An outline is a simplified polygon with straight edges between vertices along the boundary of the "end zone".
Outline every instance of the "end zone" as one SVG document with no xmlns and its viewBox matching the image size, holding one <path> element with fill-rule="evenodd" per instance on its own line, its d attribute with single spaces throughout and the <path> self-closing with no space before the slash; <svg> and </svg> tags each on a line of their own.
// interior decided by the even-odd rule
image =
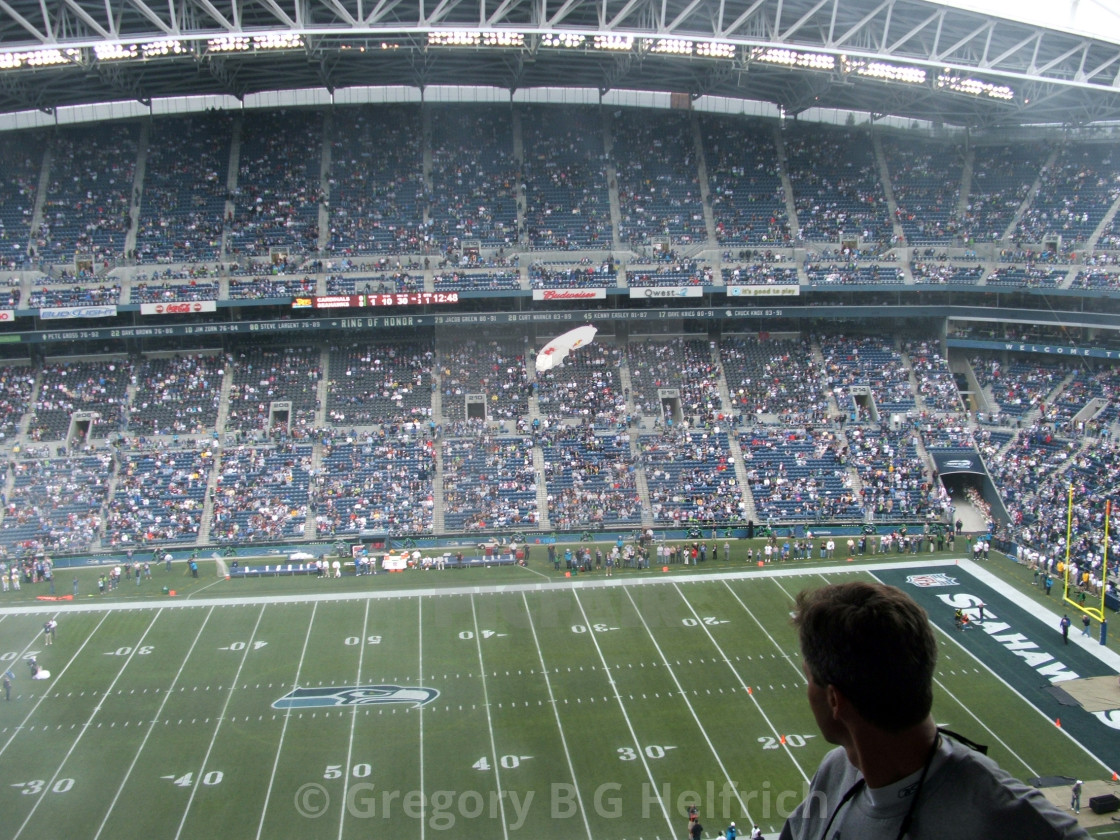
<svg viewBox="0 0 1120 840">
<path fill-rule="evenodd" d="M 1013 690 L 1053 725 L 1059 719 L 1064 732 L 1102 765 L 1108 779 L 1120 763 L 1120 682 L 1120 655 L 1075 631 L 1065 644 L 1059 629 L 1060 616 L 1024 595 L 1009 589 L 996 577 L 972 561 L 962 561 L 957 565 L 874 570 L 873 574 L 882 581 L 905 590 L 927 610 L 933 623 L 979 664 Z M 968 630 L 958 630 L 954 620 L 955 610 L 960 610 L 970 618 Z M 1088 705 L 1080 699 L 1083 686 L 1094 686 L 1094 700 Z M 1110 693 L 1103 685 L 1109 681 L 1114 686 Z"/>
</svg>

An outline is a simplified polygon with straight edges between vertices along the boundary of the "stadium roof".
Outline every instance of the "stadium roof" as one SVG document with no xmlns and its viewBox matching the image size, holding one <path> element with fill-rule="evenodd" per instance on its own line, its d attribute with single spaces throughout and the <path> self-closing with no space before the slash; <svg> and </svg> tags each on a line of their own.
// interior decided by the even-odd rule
<svg viewBox="0 0 1120 840">
<path fill-rule="evenodd" d="M 1045 4 L 1050 28 L 1033 23 L 1043 3 L 975 0 L 966 4 L 920 0 L 162 0 L 0 0 L 0 113 L 125 100 L 221 94 L 237 97 L 274 90 L 396 86 L 471 85 L 516 92 L 534 88 L 577 87 L 604 92 L 623 89 L 679 93 L 694 100 L 708 95 L 771 102 L 789 116 L 814 108 L 834 108 L 978 127 L 1032 124 L 1082 125 L 1120 119 L 1120 25 L 1109 24 L 1118 16 L 1098 0 L 1074 0 L 1066 11 L 1053 0 Z M 974 11 L 980 5 L 1014 7 L 1025 22 Z"/>
</svg>

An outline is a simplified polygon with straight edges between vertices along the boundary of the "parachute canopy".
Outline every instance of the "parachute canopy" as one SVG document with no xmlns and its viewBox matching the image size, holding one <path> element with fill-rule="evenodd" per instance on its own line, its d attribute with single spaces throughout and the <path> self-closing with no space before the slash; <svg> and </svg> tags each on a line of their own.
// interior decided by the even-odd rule
<svg viewBox="0 0 1120 840">
<path fill-rule="evenodd" d="M 560 365 L 573 350 L 592 343 L 597 332 L 595 327 L 587 325 L 569 331 L 549 341 L 542 350 L 538 353 L 536 361 L 536 372 L 543 372 Z"/>
</svg>

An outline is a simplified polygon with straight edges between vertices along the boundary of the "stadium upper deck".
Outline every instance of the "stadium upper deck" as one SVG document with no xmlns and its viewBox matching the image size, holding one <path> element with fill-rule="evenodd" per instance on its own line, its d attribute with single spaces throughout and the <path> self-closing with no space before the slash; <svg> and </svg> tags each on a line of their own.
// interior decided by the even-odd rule
<svg viewBox="0 0 1120 840">
<path fill-rule="evenodd" d="M 41 310 L 96 307 L 99 319 L 137 311 L 155 321 L 185 305 L 208 321 L 216 303 L 285 305 L 297 296 L 407 291 L 486 295 L 495 299 L 573 298 L 547 291 L 584 288 L 587 301 L 627 297 L 633 287 L 669 287 L 637 297 L 702 296 L 727 287 L 782 286 L 781 295 L 819 305 L 818 293 L 885 288 L 908 294 L 938 290 L 1058 292 L 1109 310 L 1108 293 L 1120 287 L 1114 231 L 1120 197 L 1120 161 L 1111 142 L 1059 137 L 1055 141 L 982 144 L 930 139 L 927 134 L 640 110 L 621 111 L 587 108 L 393 105 L 180 117 L 41 132 L 0 133 L 0 155 L 11 164 L 0 187 L 0 257 L 12 316 L 53 317 Z M 1064 299 L 1044 307 L 1084 311 L 1086 304 Z"/>
</svg>

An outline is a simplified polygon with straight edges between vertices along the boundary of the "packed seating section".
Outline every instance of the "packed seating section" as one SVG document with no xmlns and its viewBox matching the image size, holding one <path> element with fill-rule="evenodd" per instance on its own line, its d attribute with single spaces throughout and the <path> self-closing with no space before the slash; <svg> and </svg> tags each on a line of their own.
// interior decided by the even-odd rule
<svg viewBox="0 0 1120 840">
<path fill-rule="evenodd" d="M 139 127 L 136 123 L 105 123 L 58 130 L 50 147 L 50 179 L 43 204 L 41 222 L 33 233 L 34 251 L 39 258 L 58 263 L 72 264 L 76 254 L 88 254 L 96 261 L 112 260 L 124 251 L 125 238 L 130 226 L 130 211 L 136 187 L 134 183 Z"/>
<path fill-rule="evenodd" d="M 604 144 L 601 119 L 596 111 L 578 108 L 538 108 L 527 109 L 521 118 L 524 151 L 525 223 L 529 246 L 535 249 L 574 250 L 611 247 L 610 201 L 604 165 Z"/>
<path fill-rule="evenodd" d="M 690 118 L 685 113 L 652 114 L 640 111 L 623 111 L 614 122 L 611 158 L 616 170 L 621 219 L 620 238 L 624 244 L 645 245 L 670 237 L 679 242 L 699 242 L 707 238 Z"/>
<path fill-rule="evenodd" d="M 423 178 L 422 146 L 414 141 L 422 135 L 419 110 L 392 106 L 380 108 L 339 109 L 333 113 L 329 183 L 330 228 L 329 249 L 332 254 L 350 257 L 367 254 L 417 251 L 425 241 L 424 211 L 427 199 Z"/>
<path fill-rule="evenodd" d="M 323 118 L 320 112 L 293 111 L 257 112 L 242 122 L 237 186 L 232 197 L 234 209 L 227 233 L 227 250 L 238 255 L 267 257 L 275 250 L 291 257 L 317 251 L 319 243 L 319 207 L 322 200 L 321 173 Z"/>
<path fill-rule="evenodd" d="M 445 530 L 538 521 L 530 451 L 540 446 L 552 527 L 642 523 L 637 476 L 649 482 L 651 512 L 659 523 L 734 519 L 744 512 L 728 428 L 734 428 L 758 516 L 768 520 L 893 519 L 925 515 L 939 505 L 919 451 L 977 446 L 994 463 L 1010 509 L 1029 537 L 1046 543 L 1043 512 L 1060 505 L 1064 470 L 1091 488 L 1116 470 L 1113 445 L 1081 446 L 1116 420 L 1118 379 L 1110 371 L 1013 359 L 974 359 L 972 365 L 996 414 L 977 431 L 962 423 L 955 382 L 934 342 L 896 347 L 886 340 L 821 337 L 796 341 L 677 339 L 597 345 L 564 368 L 536 378 L 528 376 L 524 341 L 503 336 L 436 349 L 412 345 L 373 354 L 366 348 L 237 348 L 221 353 L 11 367 L 0 381 L 0 433 L 52 444 L 45 461 L 32 446 L 12 461 L 0 545 L 52 550 L 198 539 L 209 478 L 220 477 L 207 530 L 212 541 L 279 540 L 315 533 L 346 534 L 384 525 L 398 533 L 430 533 L 434 527 L 436 450 L 442 449 Z M 137 122 L 64 129 L 0 144 L 0 266 L 22 266 L 24 256 L 66 265 L 80 252 L 95 257 L 93 270 L 33 276 L 23 306 L 36 307 L 213 300 L 223 285 L 215 276 L 156 273 L 119 278 L 103 271 L 122 251 L 135 213 L 136 259 L 150 263 L 216 261 L 227 238 L 231 300 L 282 299 L 317 291 L 317 280 L 269 259 L 273 252 L 351 256 L 432 250 L 436 274 L 387 266 L 371 280 L 377 287 L 479 291 L 523 290 L 520 271 L 508 264 L 477 269 L 457 248 L 466 239 L 501 248 L 523 238 L 538 249 L 607 249 L 611 238 L 609 170 L 616 172 L 623 243 L 707 240 L 696 138 L 700 139 L 722 267 L 679 257 L 627 265 L 624 282 L 637 286 L 798 282 L 798 269 L 735 249 L 788 244 L 793 221 L 804 243 L 851 232 L 881 246 L 894 240 L 879 169 L 864 132 L 793 126 L 778 141 L 773 124 L 717 118 L 657 114 L 626 110 L 603 123 L 593 110 L 434 108 L 393 107 L 320 111 L 262 112 L 236 126 L 228 115 L 153 120 L 144 153 Z M 1068 244 L 1091 237 L 1120 193 L 1120 164 L 1105 144 L 974 146 L 969 193 L 961 196 L 962 158 L 955 147 L 884 137 L 881 143 L 906 244 L 928 247 L 903 261 L 875 249 L 812 257 L 801 267 L 810 285 L 903 284 L 907 268 L 915 283 L 1052 289 L 1116 290 L 1116 260 L 1104 253 L 1071 273 L 1069 256 L 1009 248 L 994 265 L 935 252 L 950 242 L 998 240 L 1023 210 L 1011 235 L 1030 244 L 1059 233 Z M 537 263 L 527 274 L 533 288 L 614 287 L 619 280 L 613 263 Z M 445 426 L 471 432 L 465 395 L 484 394 L 487 418 L 519 433 L 481 444 L 472 436 L 431 441 Z M 678 387 L 691 427 L 631 432 L 636 418 L 665 420 L 655 401 L 658 387 Z M 456 478 L 494 472 L 528 497 L 463 493 Z M 370 292 L 371 274 L 337 274 L 325 281 L 329 293 Z M 777 143 L 783 143 L 798 218 L 787 220 Z M 96 411 L 96 421 L 62 449 L 74 411 Z M 292 400 L 291 429 L 270 426 L 269 403 Z M 329 431 L 372 424 L 389 428 L 369 438 Z M 873 402 L 861 403 L 842 389 L 855 383 L 870 386 Z M 1101 247 L 1120 245 L 1114 221 L 1102 229 Z M 230 189 L 230 143 L 239 142 L 240 164 Z M 834 421 L 830 400 L 852 424 L 812 431 Z M 17 306 L 18 284 L 0 295 L 0 306 Z M 228 450 L 178 436 L 217 440 L 232 434 Z M 370 459 L 392 465 L 360 477 Z M 329 170 L 323 177 L 324 137 L 329 140 Z M 462 472 L 445 472 L 448 455 Z"/>
<path fill-rule="evenodd" d="M 683 337 L 596 341 L 555 371 L 537 377 L 533 410 L 524 336 L 440 345 L 404 341 L 331 347 L 249 346 L 227 352 L 139 356 L 9 366 L 9 428 L 14 438 L 26 421 L 28 443 L 12 445 L 0 543 L 11 553 L 196 543 L 268 543 L 386 531 L 396 535 L 535 529 L 545 522 L 557 529 L 742 523 L 749 514 L 762 524 L 811 527 L 821 522 L 895 524 L 938 516 L 952 502 L 931 476 L 928 453 L 980 453 L 985 459 L 1026 537 L 1046 540 L 1032 505 L 1057 505 L 1058 474 L 1072 459 L 1085 486 L 1095 486 L 1096 467 L 1112 463 L 1112 446 L 1081 445 L 1107 435 L 1120 403 L 1120 375 L 1110 366 L 977 356 L 968 362 L 983 390 L 980 427 L 963 413 L 954 378 L 935 341 L 822 335 L 797 339 L 726 336 L 717 341 Z M 465 394 L 476 389 L 485 396 L 488 421 L 467 418 Z M 291 424 L 266 422 L 270 402 L 292 400 Z M 675 416 L 658 405 L 664 387 L 678 390 L 681 412 Z M 343 412 L 346 379 L 355 399 L 366 394 L 366 413 Z M 102 415 L 87 429 L 71 429 L 71 415 L 82 409 Z M 847 390 L 866 383 L 872 398 L 848 401 Z M 1018 486 L 1033 473 L 1044 477 L 1037 490 Z M 442 405 L 464 408 L 435 413 L 434 382 Z M 318 405 L 324 375 L 326 404 Z"/>
<path fill-rule="evenodd" d="M 228 114 L 216 111 L 197 117 L 181 117 L 151 122 L 135 249 L 137 259 L 146 263 L 178 263 L 216 260 L 220 257 L 227 199 L 232 120 Z"/>
<path fill-rule="evenodd" d="M 537 483 L 531 438 L 494 436 L 487 433 L 476 437 L 445 438 L 442 442 L 443 515 L 445 528 L 452 531 L 483 532 L 496 529 L 502 530 L 535 528 L 538 523 Z"/>
<path fill-rule="evenodd" d="M 711 202 L 717 237 L 721 247 L 774 247 L 789 244 L 791 237 L 775 137 L 771 127 L 761 124 L 743 125 L 741 121 L 727 118 L 704 117 L 701 124 L 703 146 L 712 198 Z"/>
<path fill-rule="evenodd" d="M 464 109 L 453 106 L 442 106 L 431 110 L 432 163 L 429 213 L 432 232 L 445 247 L 467 240 L 477 240 L 485 247 L 507 247 L 518 240 L 517 205 L 518 168 L 513 153 L 510 109 L 495 106 Z"/>
</svg>

